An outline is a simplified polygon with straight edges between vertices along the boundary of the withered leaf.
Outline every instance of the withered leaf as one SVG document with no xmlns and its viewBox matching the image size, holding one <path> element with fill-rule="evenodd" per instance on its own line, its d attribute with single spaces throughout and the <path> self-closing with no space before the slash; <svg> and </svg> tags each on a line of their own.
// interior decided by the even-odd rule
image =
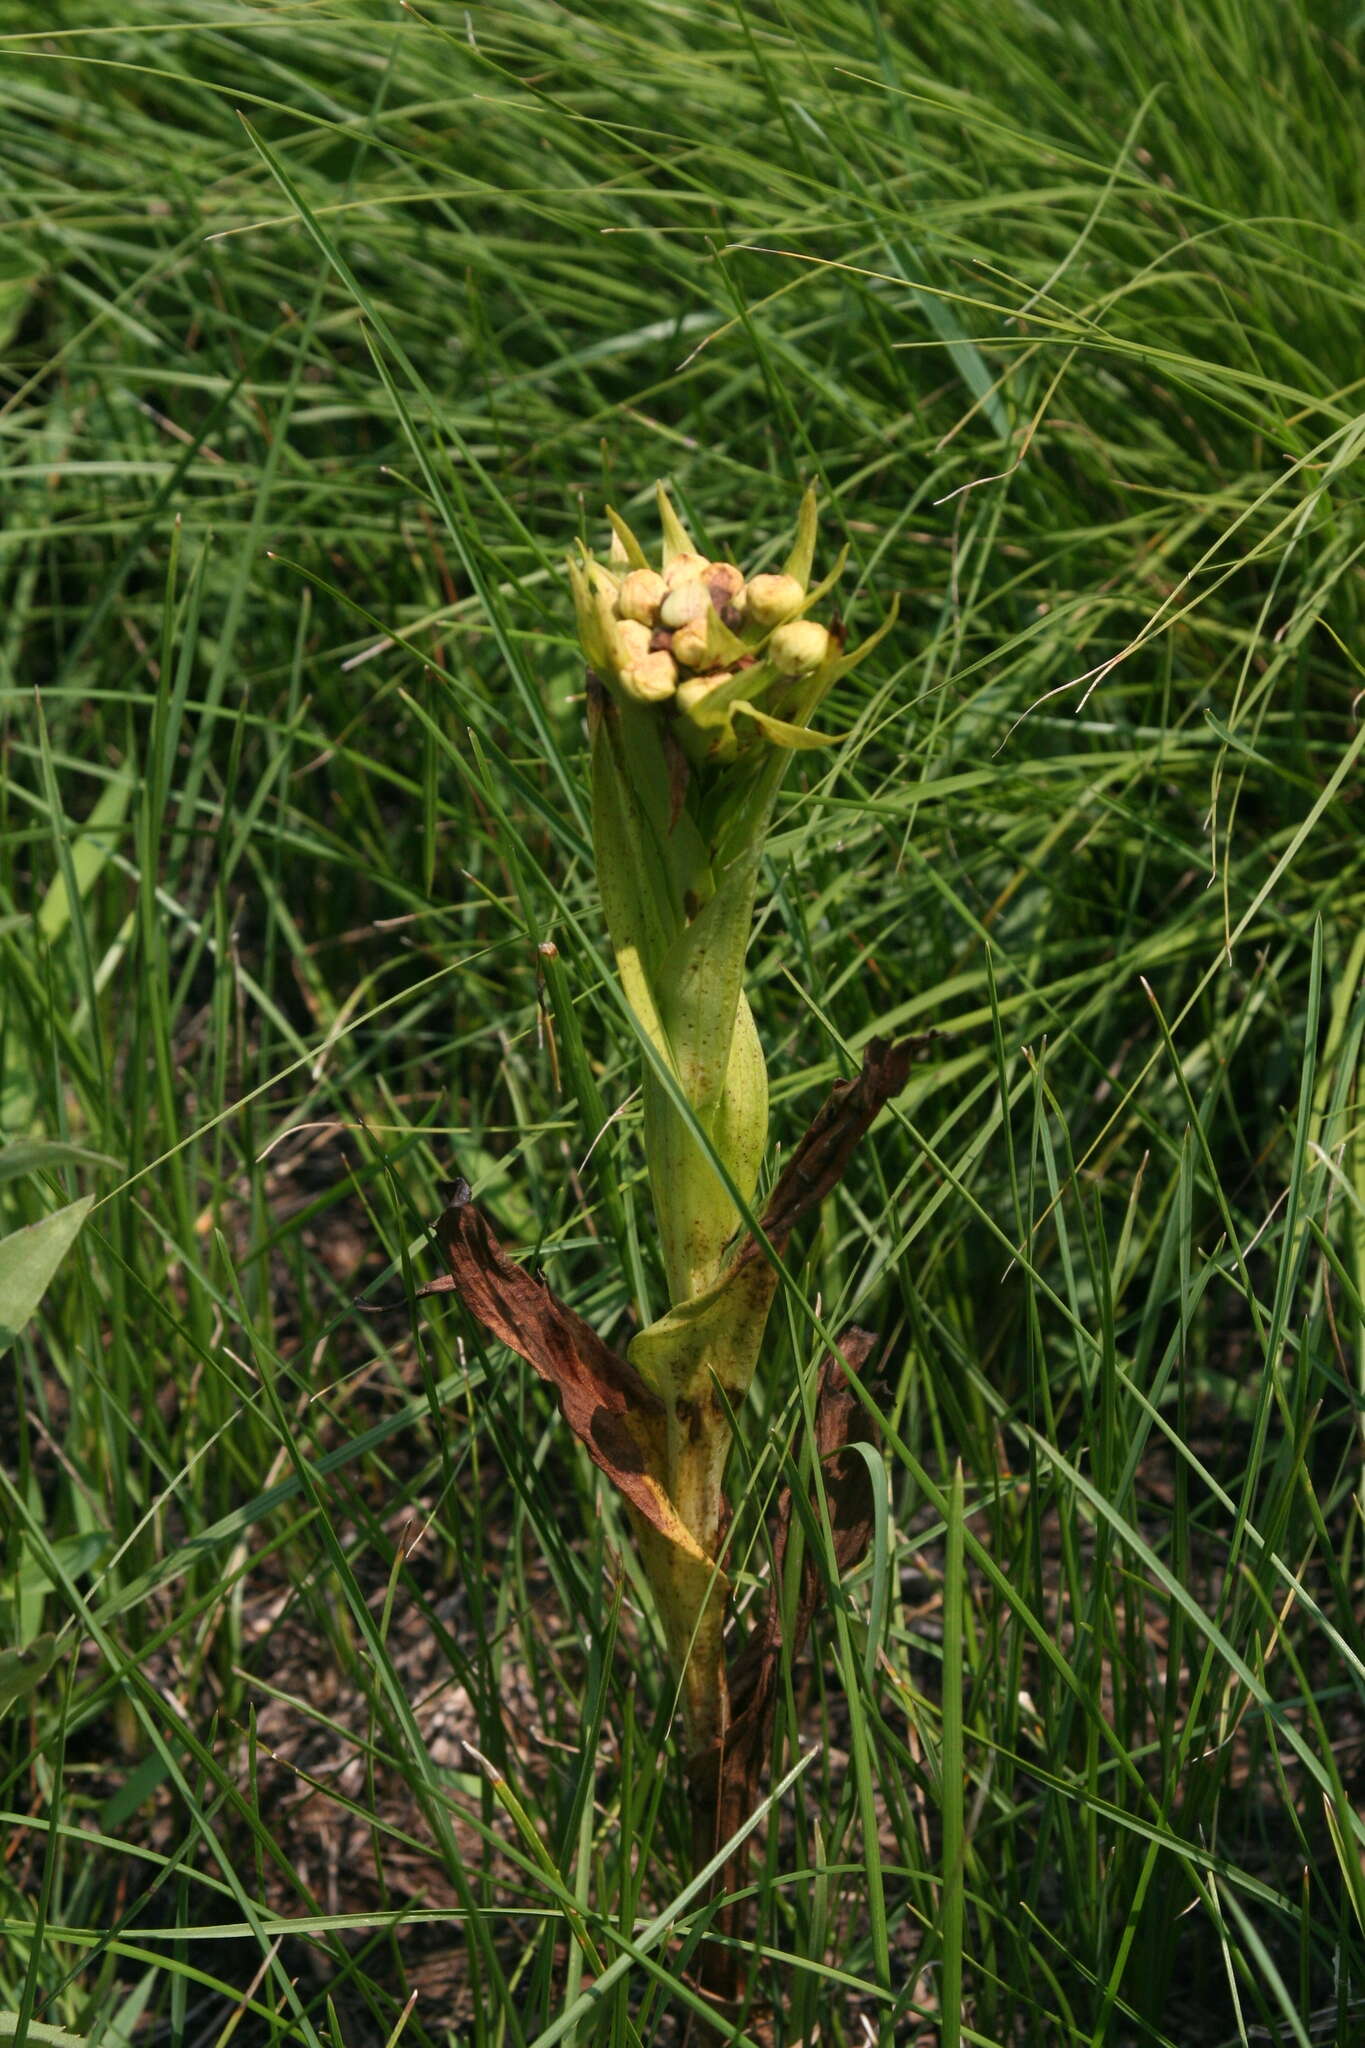
<svg viewBox="0 0 1365 2048">
<path fill-rule="evenodd" d="M 794 1229 L 839 1183 L 855 1150 L 882 1107 L 903 1088 L 913 1059 L 930 1041 L 932 1035 L 895 1042 L 874 1038 L 867 1046 L 858 1076 L 835 1084 L 782 1171 L 761 1217 L 763 1231 L 781 1255 Z M 738 1251 L 731 1267 L 761 1254 L 757 1241 L 750 1236 Z"/>
<path fill-rule="evenodd" d="M 664 1417 L 662 1404 L 632 1365 L 602 1340 L 591 1326 L 507 1255 L 464 1182 L 457 1182 L 436 1231 L 457 1295 L 470 1314 L 489 1332 L 521 1356 L 555 1390 L 566 1422 L 628 1503 L 653 1529 L 697 1559 L 706 1562 L 663 1488 Z"/>
</svg>

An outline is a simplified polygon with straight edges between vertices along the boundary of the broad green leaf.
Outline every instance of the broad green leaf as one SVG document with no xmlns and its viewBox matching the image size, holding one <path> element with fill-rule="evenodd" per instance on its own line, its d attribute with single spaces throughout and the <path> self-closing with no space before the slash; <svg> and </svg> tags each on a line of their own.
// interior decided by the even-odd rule
<svg viewBox="0 0 1365 2048">
<path fill-rule="evenodd" d="M 491 1214 L 502 1229 L 519 1242 L 535 1241 L 537 1224 L 533 1205 L 524 1188 L 514 1175 L 508 1162 L 497 1158 L 480 1145 L 463 1144 L 460 1152 L 461 1168 L 477 1191 L 480 1204 Z"/>
<path fill-rule="evenodd" d="M 56 2026 L 30 2019 L 25 2031 L 25 2040 L 35 2048 L 90 2048 L 92 2037 L 73 2033 Z M 19 2015 L 11 2012 L 0 2012 L 0 2043 L 16 2039 Z"/>
<path fill-rule="evenodd" d="M 0 1143 L 0 1183 L 33 1173 L 69 1166 L 80 1166 L 121 1170 L 121 1162 L 105 1154 L 68 1143 L 38 1139 L 16 1138 L 7 1143 Z"/>
<path fill-rule="evenodd" d="M 623 705 L 617 707 L 618 759 L 641 820 L 645 841 L 651 847 L 666 887 L 674 931 L 679 907 L 691 894 L 700 904 L 711 894 L 712 886 L 707 850 L 697 826 L 685 805 L 676 804 L 658 718 L 650 707 Z"/>
<path fill-rule="evenodd" d="M 72 841 L 71 864 L 77 895 L 82 899 L 87 895 L 114 850 L 136 781 L 131 769 L 124 769 L 107 784 L 89 817 Z M 37 914 L 38 929 L 50 945 L 60 938 L 70 921 L 72 908 L 65 875 L 60 875 L 51 883 Z"/>
<path fill-rule="evenodd" d="M 28 1550 L 22 1555 L 17 1575 L 18 1636 L 22 1643 L 37 1637 L 42 1621 L 42 1610 L 48 1591 L 55 1585 L 84 1575 L 96 1566 L 110 1548 L 111 1539 L 106 1532 L 91 1531 L 59 1538 L 49 1546 L 52 1563 Z"/>
<path fill-rule="evenodd" d="M 604 911 L 623 988 L 642 1027 L 663 1057 L 670 1057 L 658 996 L 660 969 L 678 926 L 680 900 L 675 865 L 681 855 L 670 841 L 666 770 L 646 716 L 607 701 L 593 714 L 591 756 L 594 851 Z M 699 846 L 691 846 L 686 857 L 699 859 Z"/>
<path fill-rule="evenodd" d="M 767 1142 L 769 1101 L 766 1061 L 747 997 L 741 992 L 737 1008 L 726 1079 L 710 1133 L 718 1155 L 724 1162 L 740 1195 L 750 1202 L 756 1190 Z"/>
<path fill-rule="evenodd" d="M 656 1075 L 646 1071 L 643 1092 L 643 1128 L 671 1297 L 683 1301 L 710 1286 L 719 1273 L 722 1255 L 741 1220 L 735 1202 L 707 1152 L 699 1145 Z M 747 1001 L 741 994 L 735 1014 L 725 1083 L 708 1123 L 711 1145 L 743 1199 L 752 1200 L 767 1138 L 768 1102 L 766 1066 Z"/>
<path fill-rule="evenodd" d="M 58 1267 L 75 1240 L 95 1198 L 89 1195 L 5 1237 L 0 1243 L 0 1356 L 5 1352 L 34 1315 Z"/>
<path fill-rule="evenodd" d="M 753 1375 L 777 1281 L 776 1270 L 760 1258 L 728 1269 L 708 1291 L 676 1306 L 633 1338 L 627 1357 L 663 1401 L 695 1401 L 707 1390 L 714 1375 L 733 1404 L 744 1398 Z"/>
<path fill-rule="evenodd" d="M 57 1658 L 57 1637 L 51 1633 L 37 1637 L 21 1649 L 0 1649 L 0 1720 L 14 1706 L 34 1690 L 48 1674 Z"/>
<path fill-rule="evenodd" d="M 729 871 L 716 893 L 678 937 L 661 965 L 658 992 L 661 1010 L 683 1085 L 699 1117 L 707 1121 L 717 1102 L 726 1076 L 750 932 L 761 848 L 757 843 Z"/>
</svg>

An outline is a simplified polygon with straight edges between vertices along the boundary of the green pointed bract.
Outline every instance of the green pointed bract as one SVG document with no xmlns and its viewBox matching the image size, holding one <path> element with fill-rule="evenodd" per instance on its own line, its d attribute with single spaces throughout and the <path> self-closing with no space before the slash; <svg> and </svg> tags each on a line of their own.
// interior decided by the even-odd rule
<svg viewBox="0 0 1365 2048">
<path fill-rule="evenodd" d="M 802 609 L 803 616 L 825 599 L 841 578 L 847 563 L 849 549 L 845 545 L 840 550 L 833 567 L 819 583 L 807 590 Z"/>
<path fill-rule="evenodd" d="M 702 616 L 702 627 L 704 651 L 701 667 L 703 673 L 715 672 L 745 658 L 749 651 L 745 643 L 728 628 L 713 607 L 708 606 Z"/>
<path fill-rule="evenodd" d="M 832 663 L 826 688 L 830 687 L 858 668 L 889 634 L 899 618 L 899 593 L 893 595 L 885 620 L 852 652 L 842 654 Z"/>
<path fill-rule="evenodd" d="M 733 726 L 733 708 L 743 698 L 747 690 L 771 680 L 756 667 L 743 671 L 719 673 L 715 678 L 704 678 L 682 685 L 678 694 L 677 738 L 691 760 L 698 765 L 735 760 L 739 751 L 739 738 Z"/>
<path fill-rule="evenodd" d="M 805 586 L 809 585 L 818 530 L 818 516 L 816 490 L 813 482 L 804 493 L 798 515 L 796 539 L 782 571 Z"/>
<path fill-rule="evenodd" d="M 848 738 L 849 734 L 826 734 L 800 724 L 794 724 L 769 715 L 747 701 L 739 701 L 733 707 L 733 715 L 745 717 L 755 724 L 765 739 L 776 746 L 794 751 L 812 751 L 841 743 Z"/>
<path fill-rule="evenodd" d="M 697 551 L 689 535 L 679 520 L 663 485 L 659 483 L 656 487 L 656 497 L 663 537 L 663 565 L 665 569 L 677 558 L 684 555 L 695 555 Z"/>
<path fill-rule="evenodd" d="M 575 607 L 579 640 L 589 667 L 600 676 L 607 667 L 609 656 L 606 640 L 602 632 L 597 605 L 584 569 L 570 557 L 566 564 Z"/>
<path fill-rule="evenodd" d="M 616 540 L 619 544 L 626 560 L 632 569 L 648 569 L 650 565 L 644 550 L 632 530 L 614 509 L 608 506 L 606 514 Z"/>
</svg>

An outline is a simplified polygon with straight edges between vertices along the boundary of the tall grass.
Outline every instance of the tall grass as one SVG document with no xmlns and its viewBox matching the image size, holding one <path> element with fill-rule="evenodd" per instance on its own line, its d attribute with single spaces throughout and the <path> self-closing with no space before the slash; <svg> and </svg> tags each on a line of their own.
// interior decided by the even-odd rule
<svg viewBox="0 0 1365 2048">
<path fill-rule="evenodd" d="M 630 1086 L 634 1038 L 611 980 L 587 856 L 581 679 L 558 559 L 609 498 L 632 517 L 659 474 L 711 548 L 758 567 L 777 555 L 803 478 L 850 549 L 858 635 L 902 592 L 897 633 L 829 708 L 853 738 L 788 782 L 749 973 L 785 1142 L 874 1033 L 940 1034 L 841 1192 L 783 1303 L 733 1484 L 740 1583 L 762 1591 L 765 1505 L 797 1466 L 822 1326 L 875 1325 L 888 1489 L 869 1564 L 830 1598 L 785 1694 L 760 1854 L 750 2042 L 1345 2043 L 1365 2026 L 1360 1469 L 1365 1283 L 1361 796 L 1361 17 L 1350 5 L 1076 3 L 513 6 L 61 2 L 3 9 L 0 733 L 0 1132 L 77 1153 L 8 1154 L 7 1229 L 95 1193 L 77 1246 L 3 1364 L 3 1627 L 11 1646 L 54 1632 L 59 1661 L 0 1726 L 0 2011 L 97 2041 L 617 2045 L 674 2039 L 705 1920 L 689 1882 L 674 1703 L 615 1508 L 528 1375 L 411 1287 L 435 1271 L 425 1235 L 454 1166 L 557 1291 L 617 1341 L 663 1300 Z M 362 1319 L 354 1294 L 410 1305 Z"/>
</svg>

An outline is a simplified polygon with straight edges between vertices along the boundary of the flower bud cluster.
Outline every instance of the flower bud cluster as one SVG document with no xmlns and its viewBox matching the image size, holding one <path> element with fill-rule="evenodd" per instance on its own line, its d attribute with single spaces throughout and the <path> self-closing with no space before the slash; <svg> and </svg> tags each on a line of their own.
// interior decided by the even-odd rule
<svg viewBox="0 0 1365 2048">
<path fill-rule="evenodd" d="M 570 564 L 583 650 L 602 683 L 622 699 L 665 708 L 679 742 L 693 763 L 727 762 L 762 745 L 818 744 L 803 723 L 841 668 L 842 638 L 805 614 L 829 589 L 833 576 L 812 590 L 809 582 L 816 530 L 813 493 L 803 503 L 796 545 L 783 571 L 746 577 L 732 561 L 708 559 L 695 548 L 660 486 L 658 495 L 664 543 L 660 568 L 652 567 L 632 532 L 613 514 L 614 546 L 606 564 L 588 556 Z"/>
</svg>

